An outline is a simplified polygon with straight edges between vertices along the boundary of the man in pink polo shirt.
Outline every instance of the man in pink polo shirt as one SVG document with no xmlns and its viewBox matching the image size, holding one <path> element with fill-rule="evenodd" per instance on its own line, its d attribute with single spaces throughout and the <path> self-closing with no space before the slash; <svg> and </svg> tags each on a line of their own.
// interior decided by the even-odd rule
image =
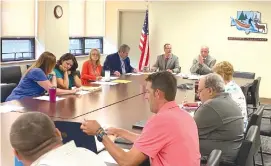
<svg viewBox="0 0 271 166">
<path fill-rule="evenodd" d="M 185 111 L 180 109 L 175 100 L 177 88 L 177 82 L 175 77 L 169 72 L 165 71 L 152 74 L 147 77 L 146 98 L 149 101 L 151 112 L 156 113 L 147 122 L 141 134 L 139 135 L 120 128 L 109 128 L 106 134 L 97 121 L 93 120 L 89 120 L 82 123 L 81 129 L 86 133 L 90 135 L 96 135 L 119 165 L 139 165 L 149 157 L 152 166 L 199 166 L 200 162 L 199 141 L 197 127 L 193 118 Z M 112 134 L 134 142 L 134 145 L 128 153 L 118 147 L 108 138 L 107 134 Z"/>
</svg>

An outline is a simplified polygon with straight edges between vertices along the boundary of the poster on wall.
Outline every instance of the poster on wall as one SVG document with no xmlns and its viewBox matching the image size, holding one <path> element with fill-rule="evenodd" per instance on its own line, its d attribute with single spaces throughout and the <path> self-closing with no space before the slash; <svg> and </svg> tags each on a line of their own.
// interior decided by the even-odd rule
<svg viewBox="0 0 271 166">
<path fill-rule="evenodd" d="M 246 31 L 244 32 L 248 35 L 250 33 L 256 33 L 267 34 L 268 30 L 267 28 L 267 24 L 261 22 L 261 13 L 257 11 L 237 11 L 237 17 L 235 18 L 231 17 L 231 26 L 236 26 L 237 30 L 242 31 Z"/>
</svg>

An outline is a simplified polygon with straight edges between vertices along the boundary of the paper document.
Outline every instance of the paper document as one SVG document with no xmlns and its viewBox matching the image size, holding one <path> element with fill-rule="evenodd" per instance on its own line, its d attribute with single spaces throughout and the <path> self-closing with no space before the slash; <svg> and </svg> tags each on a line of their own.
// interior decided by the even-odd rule
<svg viewBox="0 0 271 166">
<path fill-rule="evenodd" d="M 136 76 L 141 75 L 143 74 L 139 72 L 137 73 L 128 73 L 124 75 L 129 75 Z"/>
<path fill-rule="evenodd" d="M 111 82 L 115 83 L 130 83 L 132 81 L 128 80 L 115 80 Z"/>
<path fill-rule="evenodd" d="M 84 95 L 90 93 L 90 91 L 82 90 L 79 91 L 74 94 L 79 95 Z"/>
<path fill-rule="evenodd" d="M 188 112 L 192 117 L 194 117 L 195 109 L 196 111 L 197 107 L 184 107 L 183 104 L 179 104 L 179 107 L 184 110 Z"/>
<path fill-rule="evenodd" d="M 49 96 L 41 96 L 37 97 L 32 98 L 34 99 L 43 100 L 47 101 L 51 101 L 50 100 Z M 61 98 L 57 96 L 56 99 L 56 101 L 63 100 L 66 98 Z"/>
<path fill-rule="evenodd" d="M 112 82 L 108 82 L 96 81 L 97 82 L 92 82 L 92 84 L 106 85 L 117 85 L 119 83 Z"/>
<path fill-rule="evenodd" d="M 89 92 L 98 91 L 102 89 L 102 87 L 100 86 L 95 87 L 89 86 L 83 86 L 79 89 L 82 89 L 84 91 L 91 91 Z"/>
<path fill-rule="evenodd" d="M 1 105 L 0 108 L 0 113 L 5 113 L 9 112 L 22 110 L 24 107 L 22 107 L 14 105 Z"/>
<path fill-rule="evenodd" d="M 201 77 L 198 75 L 191 75 L 187 78 L 193 80 L 197 80 Z"/>
<path fill-rule="evenodd" d="M 120 77 L 116 77 L 112 76 L 111 75 L 110 80 L 115 80 L 119 78 Z M 101 77 L 103 78 L 99 81 L 106 81 L 106 78 L 105 77 Z"/>
<path fill-rule="evenodd" d="M 117 163 L 114 159 L 109 153 L 108 151 L 103 151 L 99 153 L 98 156 L 100 156 L 104 161 L 104 162 L 117 164 Z M 130 151 L 127 149 L 126 149 L 122 149 L 126 152 Z"/>
</svg>

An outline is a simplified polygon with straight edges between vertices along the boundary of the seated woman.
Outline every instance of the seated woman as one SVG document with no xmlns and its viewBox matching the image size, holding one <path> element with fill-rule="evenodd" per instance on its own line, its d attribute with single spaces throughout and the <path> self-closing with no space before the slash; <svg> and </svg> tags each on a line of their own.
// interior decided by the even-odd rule
<svg viewBox="0 0 271 166">
<path fill-rule="evenodd" d="M 56 65 L 54 71 L 56 73 L 57 87 L 63 89 L 70 89 L 74 86 L 78 87 L 77 88 L 81 87 L 81 82 L 77 74 L 76 73 L 76 69 L 78 68 L 78 64 L 76 59 L 73 54 L 67 53 L 62 56 L 61 56 Z"/>
<path fill-rule="evenodd" d="M 89 54 L 89 60 L 85 61 L 82 67 L 82 72 L 81 77 L 82 85 L 88 85 L 90 81 L 92 81 L 101 80 L 102 78 L 101 74 L 102 70 L 102 67 L 100 63 L 100 53 L 98 49 L 92 49 Z"/>
<path fill-rule="evenodd" d="M 225 84 L 225 92 L 228 92 L 231 96 L 232 98 L 237 104 L 241 110 L 244 118 L 244 122 L 245 130 L 248 122 L 247 114 L 247 110 L 246 99 L 241 88 L 240 88 L 238 84 L 237 85 L 233 79 L 234 70 L 232 65 L 229 62 L 225 61 L 224 61 L 217 64 L 213 67 L 213 71 L 220 75 L 221 75 L 224 80 Z"/>
<path fill-rule="evenodd" d="M 54 72 L 52 72 L 55 66 L 56 62 L 56 56 L 49 52 L 45 52 L 40 55 L 40 56 L 38 60 L 26 71 L 18 85 L 7 98 L 6 101 L 16 100 L 21 99 L 25 97 L 34 97 L 42 95 L 52 87 L 56 87 L 56 78 Z M 66 94 L 73 94 L 77 92 L 78 91 L 77 89 L 71 90 L 66 90 L 58 89 L 57 87 L 57 92 L 56 90 L 57 95 Z M 51 81 L 48 80 L 50 74 L 51 78 Z"/>
</svg>

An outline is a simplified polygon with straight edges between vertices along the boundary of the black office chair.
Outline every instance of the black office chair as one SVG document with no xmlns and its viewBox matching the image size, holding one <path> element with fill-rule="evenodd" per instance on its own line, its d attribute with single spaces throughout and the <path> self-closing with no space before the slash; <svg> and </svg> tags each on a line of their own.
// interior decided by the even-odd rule
<svg viewBox="0 0 271 166">
<path fill-rule="evenodd" d="M 20 81 L 22 74 L 21 75 L 21 70 L 20 66 L 4 66 L 6 67 L 1 67 L 1 82 L 4 83 L 14 83 L 18 84 Z"/>
<path fill-rule="evenodd" d="M 214 150 L 213 149 L 211 153 L 208 157 L 208 158 L 206 166 L 219 166 L 221 156 L 222 152 L 221 150 L 215 149 Z"/>
<path fill-rule="evenodd" d="M 235 71 L 233 75 L 233 77 L 238 78 L 244 78 L 251 79 L 255 79 L 255 73 L 249 72 L 245 72 Z"/>
<path fill-rule="evenodd" d="M 246 135 L 245 139 L 242 143 L 240 150 L 238 154 L 237 159 L 236 161 L 237 165 L 244 166 L 250 166 L 254 165 L 254 156 L 257 152 L 256 143 L 257 135 L 259 131 L 258 126 L 254 125 L 252 127 L 251 125 Z"/>
<path fill-rule="evenodd" d="M 28 64 L 26 66 L 28 70 L 32 65 L 33 64 Z"/>
<path fill-rule="evenodd" d="M 1 84 L 1 103 L 4 102 L 5 102 L 6 98 L 10 95 L 13 90 L 17 85 L 14 83 L 11 83 L 7 84 Z"/>
<path fill-rule="evenodd" d="M 257 111 L 254 113 L 252 115 L 250 119 L 247 127 L 247 131 L 245 132 L 245 136 L 246 136 L 248 132 L 248 128 L 249 130 L 251 126 L 255 125 L 257 126 L 259 131 L 257 133 L 256 138 L 256 142 L 255 147 L 257 151 L 260 150 L 260 152 L 262 164 L 264 166 L 263 155 L 261 143 L 260 132 L 260 130 L 262 119 L 264 108 L 264 106 L 262 105 L 259 107 L 258 107 Z M 253 161 L 255 165 L 255 161 L 253 156 Z"/>
<path fill-rule="evenodd" d="M 79 70 L 76 70 L 76 74 L 80 79 L 81 77 L 81 75 Z"/>
<path fill-rule="evenodd" d="M 254 156 L 257 152 L 257 149 L 255 148 L 256 144 L 256 139 L 258 131 L 258 126 L 254 125 L 249 128 L 245 138 L 242 142 L 241 146 L 236 159 L 234 163 L 220 162 L 219 166 L 252 166 L 254 165 L 253 160 Z"/>
<path fill-rule="evenodd" d="M 259 88 L 261 80 L 261 77 L 259 77 L 255 80 L 254 81 L 251 87 L 249 88 L 248 93 L 247 100 L 247 104 L 251 104 L 253 105 L 253 109 L 258 109 L 256 108 L 260 105 L 259 94 Z"/>
</svg>

